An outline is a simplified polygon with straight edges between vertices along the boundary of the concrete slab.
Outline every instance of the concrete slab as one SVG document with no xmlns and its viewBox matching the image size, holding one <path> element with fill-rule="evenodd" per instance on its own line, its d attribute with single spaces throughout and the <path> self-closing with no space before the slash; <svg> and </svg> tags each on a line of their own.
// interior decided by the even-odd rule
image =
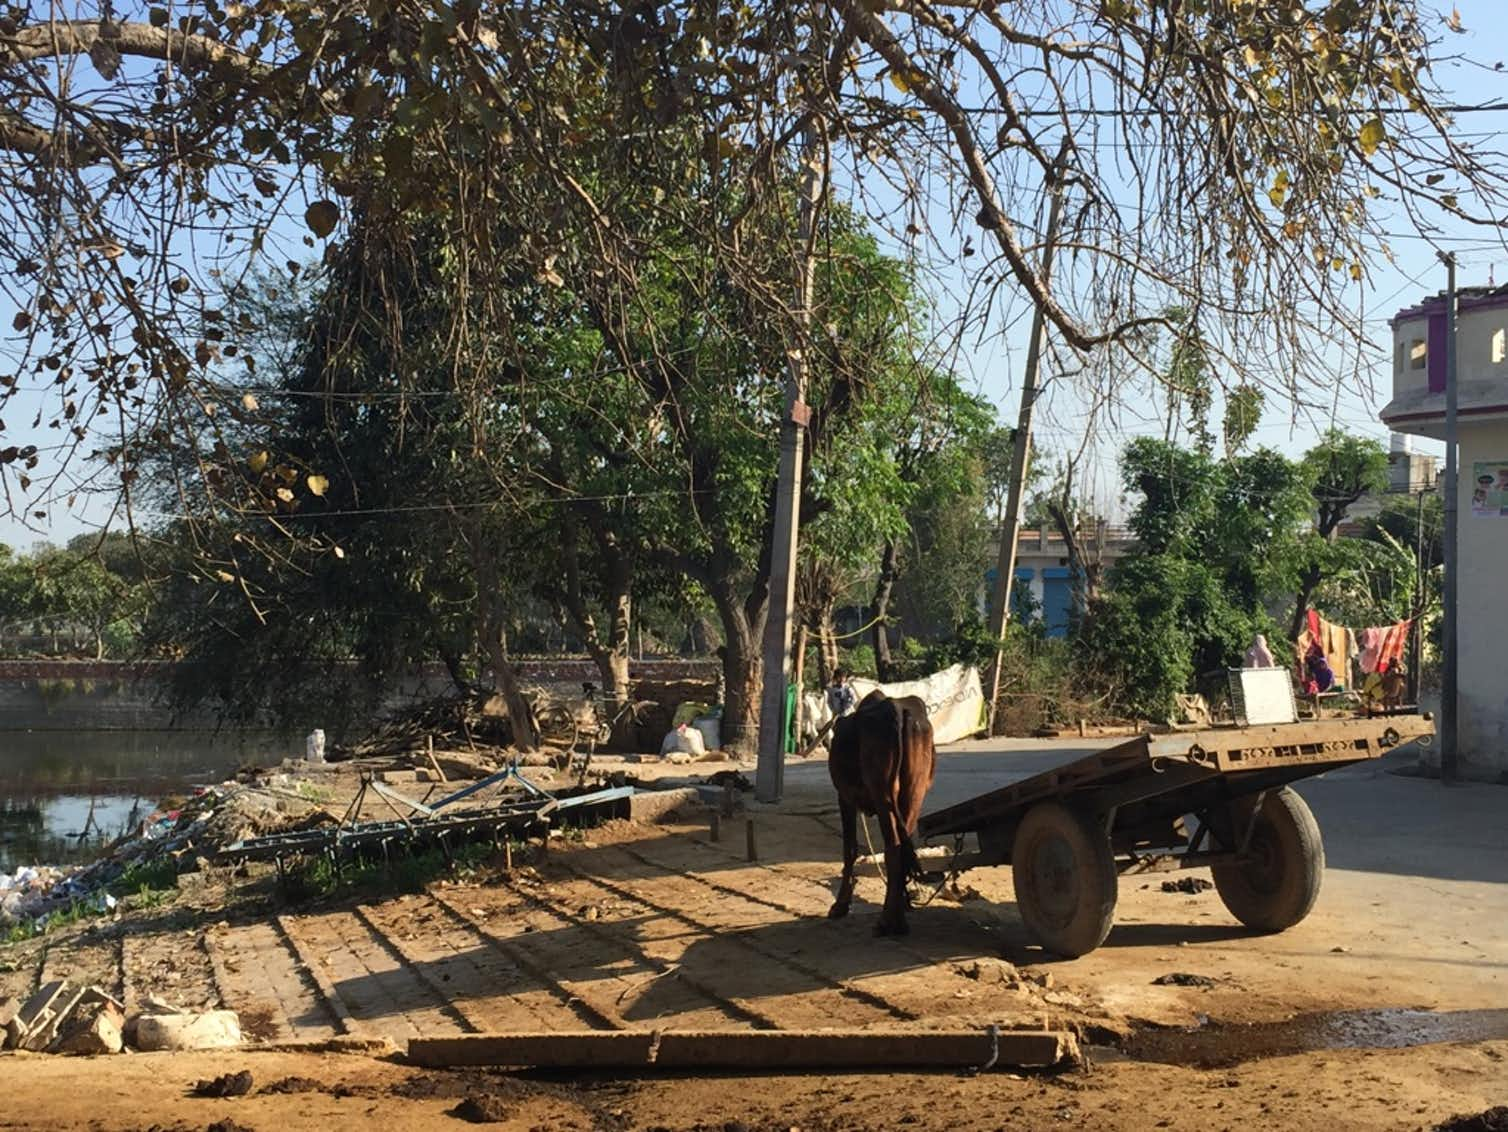
<svg viewBox="0 0 1508 1132">
<path fill-rule="evenodd" d="M 661 821 L 678 812 L 699 809 L 705 804 L 702 794 L 695 786 L 674 789 L 648 791 L 640 790 L 629 798 L 629 818 L 634 821 L 648 823 Z"/>
<path fill-rule="evenodd" d="M 600 1032 L 475 1035 L 444 1039 L 419 1039 L 409 1043 L 408 1060 L 423 1066 L 499 1065 L 552 1068 L 781 1069 L 833 1070 L 890 1067 L 947 1067 L 985 1069 L 1015 1067 L 1056 1067 L 1080 1064 L 1081 1054 L 1075 1037 L 1069 1032 L 990 1030 L 932 1031 L 821 1030 L 791 1031 L 732 1030 L 728 1031 Z"/>
</svg>

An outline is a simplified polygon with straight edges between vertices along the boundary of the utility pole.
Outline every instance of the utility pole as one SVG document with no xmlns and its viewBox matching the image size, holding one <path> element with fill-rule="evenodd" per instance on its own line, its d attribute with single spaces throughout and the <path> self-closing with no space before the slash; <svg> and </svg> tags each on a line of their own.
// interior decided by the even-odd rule
<svg viewBox="0 0 1508 1132">
<path fill-rule="evenodd" d="M 1013 449 L 1006 507 L 1001 523 L 990 631 L 997 643 L 986 686 L 989 732 L 993 733 L 1002 672 L 1004 639 L 1008 622 L 1025 481 L 1030 458 L 1031 432 L 1035 403 L 1039 394 L 1038 373 L 1045 334 L 1044 315 L 1039 303 L 1034 312 L 1024 373 L 1017 427 L 1013 436 Z M 1049 281 L 1062 202 L 1062 180 L 1069 148 L 1066 138 L 1051 173 L 1049 213 L 1042 256 L 1041 276 L 1044 284 Z"/>
<path fill-rule="evenodd" d="M 1415 595 L 1412 604 L 1413 621 L 1410 632 L 1410 663 L 1408 684 L 1410 701 L 1417 709 L 1420 701 L 1422 678 L 1423 650 L 1422 623 L 1426 604 L 1425 600 L 1426 570 L 1424 556 L 1424 520 L 1426 488 L 1421 487 L 1416 496 L 1416 564 Z M 1412 489 L 1412 476 L 1410 472 L 1410 486 Z"/>
<path fill-rule="evenodd" d="M 769 605 L 762 644 L 762 688 L 755 793 L 760 802 L 778 802 L 783 794 L 785 704 L 792 675 L 792 617 L 798 547 L 799 507 L 806 431 L 811 415 L 805 402 L 806 368 L 803 339 L 809 326 L 814 274 L 813 238 L 816 212 L 824 184 L 814 124 L 808 124 L 803 134 L 800 159 L 802 168 L 798 226 L 799 256 L 795 302 L 796 327 L 792 330 L 787 351 L 788 375 L 781 432 L 781 447 L 769 588 Z"/>
<path fill-rule="evenodd" d="M 1458 545 L 1457 361 L 1456 325 L 1457 321 L 1456 264 L 1454 254 L 1442 252 L 1440 256 L 1447 269 L 1445 356 L 1445 434 L 1446 458 L 1443 496 L 1444 518 L 1444 574 L 1442 644 L 1443 652 L 1441 709 L 1440 713 L 1441 775 L 1444 783 L 1456 780 L 1458 765 L 1458 701 L 1457 608 Z"/>
</svg>

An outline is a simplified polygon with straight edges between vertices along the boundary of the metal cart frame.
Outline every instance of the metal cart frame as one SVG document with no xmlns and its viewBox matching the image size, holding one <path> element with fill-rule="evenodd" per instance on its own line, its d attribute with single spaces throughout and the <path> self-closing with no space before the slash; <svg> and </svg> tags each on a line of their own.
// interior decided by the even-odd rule
<svg viewBox="0 0 1508 1132">
<path fill-rule="evenodd" d="M 1102 944 L 1113 921 L 1119 875 L 1153 869 L 1210 867 L 1222 902 L 1241 922 L 1258 931 L 1281 931 L 1305 918 L 1317 897 L 1325 863 L 1318 823 L 1289 783 L 1348 765 L 1379 758 L 1402 742 L 1432 738 L 1435 729 L 1429 715 L 1397 715 L 1143 735 L 922 817 L 916 834 L 920 840 L 955 839 L 954 870 L 1010 863 L 1023 921 L 1046 948 L 1074 958 Z M 964 839 L 973 834 L 978 852 L 962 853 Z"/>
</svg>

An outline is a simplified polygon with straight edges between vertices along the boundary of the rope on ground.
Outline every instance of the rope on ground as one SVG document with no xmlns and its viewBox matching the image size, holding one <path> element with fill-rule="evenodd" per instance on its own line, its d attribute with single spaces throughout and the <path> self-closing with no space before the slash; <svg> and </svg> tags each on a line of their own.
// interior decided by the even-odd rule
<svg viewBox="0 0 1508 1132">
<path fill-rule="evenodd" d="M 991 1069 L 997 1064 L 999 1057 L 999 1025 L 991 1023 L 987 1028 L 987 1033 L 990 1039 L 990 1055 L 984 1063 L 978 1066 L 966 1068 L 963 1075 L 973 1077 Z"/>
<path fill-rule="evenodd" d="M 951 885 L 956 887 L 957 880 L 961 873 L 958 862 L 963 850 L 965 834 L 956 834 L 953 855 L 949 862 L 949 867 L 945 871 L 942 879 L 928 894 L 924 899 L 920 899 L 914 906 L 918 907 L 926 907 L 931 903 L 946 889 Z"/>
</svg>

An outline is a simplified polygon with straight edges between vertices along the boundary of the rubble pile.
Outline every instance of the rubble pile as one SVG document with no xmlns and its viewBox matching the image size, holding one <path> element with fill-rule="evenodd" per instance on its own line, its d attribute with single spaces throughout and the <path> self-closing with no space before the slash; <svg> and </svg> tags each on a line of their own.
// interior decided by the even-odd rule
<svg viewBox="0 0 1508 1132">
<path fill-rule="evenodd" d="M 464 695 L 441 697 L 403 708 L 379 724 L 365 737 L 353 745 L 336 745 L 328 754 L 332 761 L 404 754 L 424 747 L 429 737 L 439 747 L 508 746 L 513 740 L 506 709 L 497 693 L 488 690 L 474 689 Z"/>
<path fill-rule="evenodd" d="M 0 873 L 0 926 L 35 918 L 48 906 L 51 892 L 69 878 L 76 869 L 45 866 L 22 866 L 13 874 Z"/>
<path fill-rule="evenodd" d="M 64 979 L 44 983 L 24 1004 L 13 998 L 0 999 L 0 1049 L 85 1055 L 117 1054 L 129 1047 L 143 1051 L 230 1048 L 242 1043 L 238 1017 L 233 1011 L 186 1012 L 159 999 L 148 999 L 144 1008 L 128 1017 L 123 1003 L 98 986 L 75 988 Z"/>
<path fill-rule="evenodd" d="M 311 818 L 325 820 L 317 805 L 289 790 L 230 783 L 198 789 L 180 808 L 155 811 L 133 830 L 111 842 L 91 864 L 73 867 L 26 866 L 9 875 L 0 874 L 0 929 L 28 923 L 39 930 L 51 914 L 81 905 L 98 914 L 114 910 L 116 899 L 109 890 L 136 870 L 157 866 L 177 872 L 187 871 L 199 857 L 212 857 L 218 847 L 245 836 L 295 827 Z"/>
<path fill-rule="evenodd" d="M 711 704 L 719 701 L 718 685 L 711 681 L 642 679 L 633 684 L 627 704 L 618 707 L 599 692 L 565 692 L 559 687 L 531 686 L 523 690 L 538 730 L 565 743 L 594 731 L 587 719 L 594 715 L 608 749 L 629 752 L 655 752 L 676 722 L 676 712 L 684 703 Z M 466 691 L 403 707 L 386 718 L 357 743 L 332 747 L 329 757 L 336 761 L 408 754 L 426 748 L 474 751 L 509 747 L 513 739 L 506 706 L 500 694 L 487 688 Z"/>
</svg>

